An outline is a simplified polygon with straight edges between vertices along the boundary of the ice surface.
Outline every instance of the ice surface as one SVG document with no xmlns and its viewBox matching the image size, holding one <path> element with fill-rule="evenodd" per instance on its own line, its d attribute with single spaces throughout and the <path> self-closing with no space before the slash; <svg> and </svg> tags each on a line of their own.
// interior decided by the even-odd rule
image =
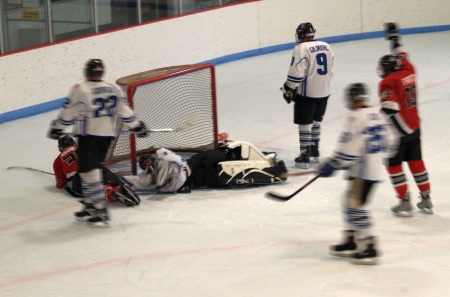
<svg viewBox="0 0 450 297">
<path fill-rule="evenodd" d="M 198 191 L 188 194 L 145 196 L 141 205 L 135 208 L 111 206 L 112 223 L 110 229 L 93 229 L 74 221 L 72 213 L 81 207 L 76 201 L 55 188 L 52 176 L 24 170 L 5 170 L 10 166 L 20 165 L 50 171 L 57 152 L 56 142 L 45 137 L 49 123 L 56 115 L 56 111 L 0 125 L 0 173 L 2 184 L 0 195 L 0 296 L 33 297 L 133 296 L 178 297 L 247 297 L 336 296 L 349 297 L 374 296 L 446 296 L 450 290 L 450 199 L 449 167 L 450 85 L 450 32 L 403 36 L 402 40 L 418 72 L 418 87 L 423 137 L 423 152 L 432 185 L 432 200 L 435 206 L 435 215 L 416 214 L 411 218 L 395 218 L 388 209 L 396 203 L 395 194 L 388 180 L 377 188 L 371 207 L 382 254 L 382 264 L 377 266 L 357 266 L 328 255 L 328 246 L 340 240 L 342 226 L 340 203 L 346 184 L 341 175 L 327 179 L 319 179 L 288 202 L 278 203 L 263 197 L 269 189 L 290 195 L 311 177 L 291 177 L 286 184 L 249 189 Z M 219 130 L 230 134 L 231 139 L 249 141 L 264 150 L 277 152 L 291 170 L 296 171 L 293 160 L 298 154 L 297 128 L 292 122 L 292 106 L 285 103 L 279 90 L 286 77 L 291 50 L 228 63 L 217 67 Z M 342 99 L 343 89 L 351 82 L 366 82 L 370 87 L 373 105 L 377 103 L 377 77 L 375 69 L 379 57 L 388 53 L 388 43 L 381 38 L 334 44 L 336 67 L 331 96 L 323 127 L 321 150 L 322 156 L 331 155 L 346 111 Z M 410 187 L 416 204 L 418 191 L 408 173 Z"/>
</svg>

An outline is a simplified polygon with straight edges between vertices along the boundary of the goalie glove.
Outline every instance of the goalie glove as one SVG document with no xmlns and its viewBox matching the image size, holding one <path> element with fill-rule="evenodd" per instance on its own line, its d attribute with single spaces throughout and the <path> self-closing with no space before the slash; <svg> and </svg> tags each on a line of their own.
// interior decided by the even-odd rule
<svg viewBox="0 0 450 297">
<path fill-rule="evenodd" d="M 285 82 L 284 85 L 279 89 L 282 91 L 284 100 L 289 104 L 293 101 L 294 101 L 296 90 L 297 89 L 293 89 L 288 86 L 287 85 Z"/>
<path fill-rule="evenodd" d="M 129 130 L 135 132 L 137 137 L 140 138 L 146 137 L 148 135 L 149 131 L 148 131 L 146 126 L 144 122 L 140 121 L 139 121 L 137 126 L 134 128 L 133 128 Z"/>
</svg>

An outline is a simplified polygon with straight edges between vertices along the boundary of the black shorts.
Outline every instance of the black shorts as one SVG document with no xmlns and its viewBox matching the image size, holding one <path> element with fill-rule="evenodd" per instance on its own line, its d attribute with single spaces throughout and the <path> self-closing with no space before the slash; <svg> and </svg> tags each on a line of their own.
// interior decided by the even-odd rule
<svg viewBox="0 0 450 297">
<path fill-rule="evenodd" d="M 88 172 L 94 169 L 101 169 L 103 168 L 102 164 L 105 160 L 108 150 L 113 139 L 112 137 L 81 136 L 78 139 L 78 146 L 77 151 L 79 162 L 79 172 L 84 173 Z"/>
<path fill-rule="evenodd" d="M 401 164 L 401 163 L 405 161 L 422 160 L 421 143 L 421 137 L 420 128 L 411 134 L 401 137 L 398 150 L 395 156 L 391 157 L 389 160 L 389 166 L 397 166 Z"/>
<path fill-rule="evenodd" d="M 294 110 L 294 124 L 305 125 L 312 124 L 314 121 L 321 122 L 325 113 L 327 105 L 328 99 L 329 97 L 318 98 L 314 98 L 304 97 L 297 95 L 295 99 Z"/>
</svg>

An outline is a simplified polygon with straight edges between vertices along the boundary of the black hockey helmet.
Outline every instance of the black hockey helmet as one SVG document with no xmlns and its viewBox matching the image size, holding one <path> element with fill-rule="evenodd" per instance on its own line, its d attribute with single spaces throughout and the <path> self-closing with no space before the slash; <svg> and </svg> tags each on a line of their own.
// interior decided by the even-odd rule
<svg viewBox="0 0 450 297">
<path fill-rule="evenodd" d="M 85 74 L 86 78 L 95 77 L 103 77 L 104 67 L 102 60 L 100 59 L 91 59 L 86 63 L 85 70 Z"/>
<path fill-rule="evenodd" d="M 295 36 L 296 38 L 297 43 L 301 43 L 305 38 L 314 38 L 315 33 L 316 31 L 313 26 L 310 22 L 306 22 L 308 23 L 302 23 L 297 27 Z"/>
<path fill-rule="evenodd" d="M 76 143 L 74 139 L 70 136 L 68 135 L 64 135 L 58 139 L 58 147 L 60 151 L 62 151 L 66 148 L 70 146 L 72 146 L 76 145 Z"/>
<path fill-rule="evenodd" d="M 353 106 L 355 102 L 360 101 L 366 101 L 368 98 L 368 89 L 366 85 L 362 83 L 355 83 L 348 85 L 345 91 L 344 97 L 347 109 L 354 110 Z"/>
<path fill-rule="evenodd" d="M 378 63 L 377 70 L 378 75 L 383 78 L 389 74 L 395 71 L 399 70 L 399 58 L 391 54 L 389 54 L 381 57 Z"/>
</svg>

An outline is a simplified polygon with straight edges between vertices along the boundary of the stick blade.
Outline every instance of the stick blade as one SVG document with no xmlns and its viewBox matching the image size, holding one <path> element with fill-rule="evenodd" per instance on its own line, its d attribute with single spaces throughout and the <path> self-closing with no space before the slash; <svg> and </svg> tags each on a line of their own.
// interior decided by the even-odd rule
<svg viewBox="0 0 450 297">
<path fill-rule="evenodd" d="M 49 175 L 54 175 L 54 173 L 41 170 L 28 167 L 22 166 L 11 166 L 6 168 L 8 169 L 6 170 L 13 169 L 23 169 L 32 171 L 41 173 Z"/>
<path fill-rule="evenodd" d="M 179 132 L 184 131 L 191 128 L 198 120 L 199 118 L 199 114 L 197 113 L 193 113 L 183 125 L 173 130 L 176 132 Z"/>
<path fill-rule="evenodd" d="M 292 197 L 280 195 L 276 193 L 272 192 L 266 192 L 265 195 L 265 197 L 274 201 L 283 202 L 287 201 Z"/>
</svg>

